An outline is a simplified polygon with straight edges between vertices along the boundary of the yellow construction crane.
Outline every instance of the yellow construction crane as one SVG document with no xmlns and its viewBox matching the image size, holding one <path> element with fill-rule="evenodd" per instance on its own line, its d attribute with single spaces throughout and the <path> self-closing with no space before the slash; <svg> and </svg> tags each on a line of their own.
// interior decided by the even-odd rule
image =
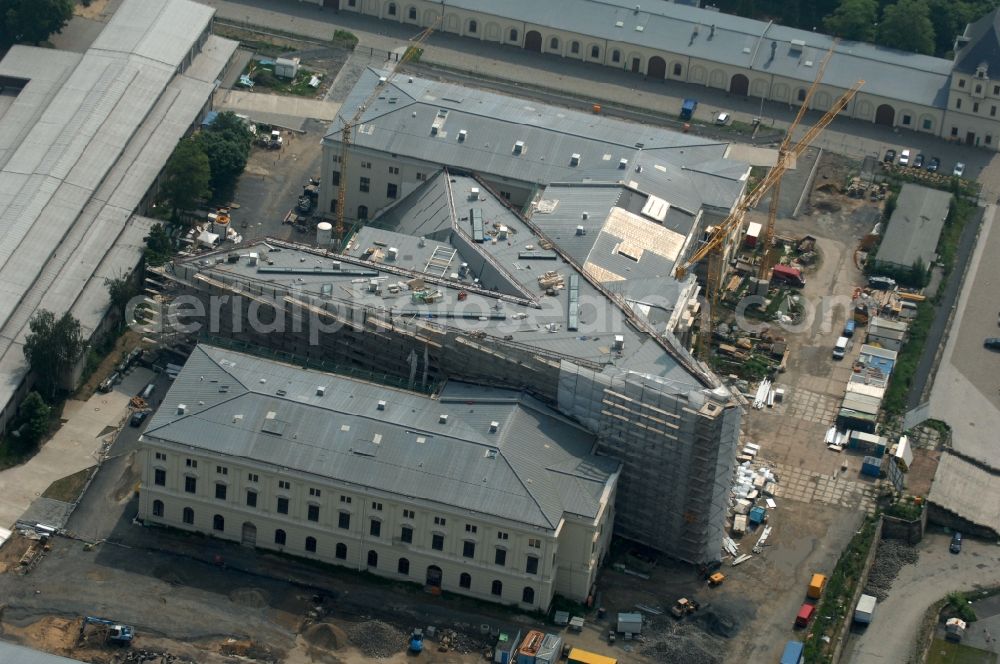
<svg viewBox="0 0 1000 664">
<path fill-rule="evenodd" d="M 369 106 L 395 77 L 403 65 L 419 53 L 420 47 L 429 37 L 442 17 L 438 16 L 429 26 L 409 41 L 407 49 L 394 68 L 387 76 L 381 77 L 379 83 L 359 106 L 353 116 L 346 121 L 341 131 L 340 178 L 338 189 L 335 232 L 338 249 L 342 250 L 345 237 L 345 195 L 348 179 L 348 161 L 353 129 L 359 124 L 362 116 Z"/>
<path fill-rule="evenodd" d="M 720 249 L 733 232 L 742 227 L 742 223 L 748 211 L 758 204 L 768 192 L 774 190 L 792 160 L 796 159 L 852 100 L 865 81 L 859 80 L 849 90 L 839 97 L 833 105 L 816 124 L 809 128 L 800 140 L 791 148 L 784 147 L 790 142 L 787 137 L 779 154 L 778 161 L 765 178 L 760 181 L 755 188 L 746 195 L 725 220 L 713 228 L 704 244 L 683 264 L 675 269 L 675 278 L 682 279 L 695 264 L 708 257 L 706 273 L 706 300 L 710 305 L 702 317 L 702 328 L 699 334 L 699 344 L 700 354 L 703 359 L 707 358 L 708 342 L 711 336 L 713 315 L 722 276 L 722 258 Z M 805 114 L 801 108 L 796 123 Z M 775 212 L 776 194 L 772 200 L 772 208 Z M 769 232 L 773 234 L 773 225 Z"/>
</svg>

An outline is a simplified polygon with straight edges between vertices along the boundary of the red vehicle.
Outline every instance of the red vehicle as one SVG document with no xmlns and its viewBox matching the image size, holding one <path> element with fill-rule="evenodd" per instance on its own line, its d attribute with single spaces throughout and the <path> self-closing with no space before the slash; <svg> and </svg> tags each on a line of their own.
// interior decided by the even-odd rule
<svg viewBox="0 0 1000 664">
<path fill-rule="evenodd" d="M 815 605 L 804 603 L 800 608 L 795 620 L 795 626 L 803 628 L 807 627 L 814 614 L 816 609 Z"/>
<path fill-rule="evenodd" d="M 772 273 L 772 281 L 780 281 L 794 287 L 804 287 L 805 283 L 801 270 L 785 265 L 774 265 Z"/>
</svg>

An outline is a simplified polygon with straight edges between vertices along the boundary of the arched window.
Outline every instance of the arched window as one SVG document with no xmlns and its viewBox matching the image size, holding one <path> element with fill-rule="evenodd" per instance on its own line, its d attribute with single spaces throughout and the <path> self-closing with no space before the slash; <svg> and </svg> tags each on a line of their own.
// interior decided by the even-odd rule
<svg viewBox="0 0 1000 664">
<path fill-rule="evenodd" d="M 502 596 L 502 582 L 499 580 L 493 580 L 491 587 L 491 593 L 496 596 Z"/>
<path fill-rule="evenodd" d="M 404 558 L 400 558 L 398 562 L 397 569 L 398 574 L 409 575 L 409 563 L 408 559 Z"/>
<path fill-rule="evenodd" d="M 806 95 L 806 91 L 804 88 L 800 88 L 797 94 L 797 98 L 799 102 L 805 101 Z"/>
<path fill-rule="evenodd" d="M 676 76 L 681 76 L 682 72 L 682 65 L 679 63 L 675 63 L 673 67 L 673 75 Z"/>
<path fill-rule="evenodd" d="M 557 37 L 552 37 L 550 40 L 550 49 L 554 50 L 558 50 L 559 48 L 559 41 Z"/>
<path fill-rule="evenodd" d="M 509 32 L 509 41 L 514 42 L 518 41 L 518 32 L 517 30 L 512 28 Z"/>
<path fill-rule="evenodd" d="M 392 16 L 396 16 L 397 9 L 395 3 L 389 3 L 387 7 L 387 15 Z"/>
<path fill-rule="evenodd" d="M 570 52 L 573 54 L 578 54 L 580 50 L 580 44 L 576 41 L 572 41 L 570 47 Z M 558 46 L 553 46 L 554 49 Z"/>
<path fill-rule="evenodd" d="M 471 588 L 471 575 L 467 573 L 462 573 L 460 576 L 459 584 L 461 588 L 467 589 Z"/>
<path fill-rule="evenodd" d="M 370 550 L 367 555 L 367 566 L 377 568 L 378 564 L 378 555 L 376 551 Z"/>
<path fill-rule="evenodd" d="M 621 53 L 619 50 L 615 49 L 612 53 L 612 62 L 617 63 L 621 62 Z"/>
<path fill-rule="evenodd" d="M 286 545 L 286 532 L 281 529 L 276 529 L 274 536 L 274 543 L 278 545 Z"/>
<path fill-rule="evenodd" d="M 183 510 L 183 514 L 182 519 L 185 524 L 194 524 L 194 513 L 193 509 L 189 507 L 185 507 Z"/>
<path fill-rule="evenodd" d="M 153 516 L 158 517 L 163 517 L 164 513 L 164 503 L 160 500 L 153 500 L 152 511 Z"/>
<path fill-rule="evenodd" d="M 317 548 L 317 541 L 314 537 L 308 536 L 305 541 L 305 550 L 309 552 L 316 552 Z"/>
<path fill-rule="evenodd" d="M 590 57 L 596 59 L 600 57 L 600 50 L 599 46 L 595 45 L 594 44 L 591 48 L 591 50 Z"/>
<path fill-rule="evenodd" d="M 224 517 L 217 514 L 213 516 L 213 529 L 219 531 L 224 531 Z"/>
<path fill-rule="evenodd" d="M 522 594 L 522 602 L 528 604 L 534 604 L 534 592 L 533 588 L 529 587 L 524 587 Z"/>
<path fill-rule="evenodd" d="M 408 12 L 408 16 L 410 20 L 417 20 L 417 12 L 416 8 L 412 7 L 410 7 Z"/>
<path fill-rule="evenodd" d="M 477 21 L 473 20 L 470 20 L 468 24 L 468 31 L 471 35 L 476 33 L 478 28 Z"/>
<path fill-rule="evenodd" d="M 335 548 L 335 557 L 338 559 L 345 560 L 347 557 L 347 546 L 343 543 L 338 543 Z"/>
</svg>

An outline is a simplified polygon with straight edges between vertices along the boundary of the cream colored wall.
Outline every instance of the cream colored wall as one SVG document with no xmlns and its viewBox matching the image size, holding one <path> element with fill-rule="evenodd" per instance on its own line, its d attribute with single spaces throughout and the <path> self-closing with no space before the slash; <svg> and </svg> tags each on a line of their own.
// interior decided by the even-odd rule
<svg viewBox="0 0 1000 664">
<path fill-rule="evenodd" d="M 567 586 L 566 595 L 577 600 L 585 599 L 590 584 L 556 583 L 560 570 L 579 567 L 579 561 L 562 562 L 561 543 L 554 532 L 488 518 L 483 515 L 462 514 L 435 505 L 401 501 L 391 495 L 337 486 L 327 480 L 289 473 L 277 473 L 268 467 L 239 459 L 219 458 L 178 450 L 155 439 L 144 437 L 139 455 L 142 471 L 139 517 L 145 521 L 206 533 L 226 540 L 241 541 L 244 522 L 256 526 L 257 546 L 380 574 L 392 578 L 405 578 L 423 585 L 429 564 L 442 568 L 444 590 L 529 608 L 546 609 L 558 587 Z M 588 533 L 585 524 L 573 528 L 573 539 L 591 539 L 599 526 L 595 522 Z M 184 492 L 186 474 L 197 478 L 196 494 Z M 409 575 L 399 575 L 396 564 L 401 556 L 410 561 Z M 278 497 L 289 499 L 289 514 L 281 514 L 276 511 Z M 507 551 L 505 566 L 495 565 L 495 550 L 499 547 Z M 434 533 L 444 535 L 443 551 L 430 548 Z M 528 556 L 538 557 L 538 574 L 527 574 Z M 413 527 L 413 543 L 401 541 L 402 526 Z M 319 505 L 319 521 L 307 520 L 308 505 Z M 226 500 L 214 498 L 216 482 L 227 486 Z M 246 506 L 246 490 L 257 491 L 257 507 Z M 167 471 L 164 487 L 154 482 L 156 468 Z M 275 531 L 280 528 L 286 532 L 286 545 L 275 545 Z M 304 550 L 307 536 L 318 540 L 315 554 Z M 194 509 L 194 524 L 183 523 L 184 507 Z M 349 530 L 338 526 L 341 511 L 350 514 Z M 153 516 L 153 502 L 158 500 L 164 503 L 163 517 Z M 378 566 L 372 569 L 367 566 L 368 551 L 376 551 Z M 534 602 L 521 602 L 525 586 L 534 590 Z M 461 588 L 459 583 L 462 572 L 471 575 L 471 588 Z M 475 543 L 474 558 L 464 557 L 465 541 Z M 347 545 L 346 560 L 335 557 L 338 542 Z M 224 518 L 224 531 L 213 529 L 215 514 Z M 503 583 L 500 598 L 491 593 L 493 580 Z M 371 520 L 381 523 L 379 536 L 371 535 Z M 290 482 L 290 489 L 281 488 L 280 481 Z M 404 510 L 412 510 L 414 517 L 404 516 Z M 167 455 L 165 460 L 156 458 L 157 452 Z M 319 496 L 310 495 L 310 489 L 319 490 Z M 186 466 L 190 458 L 198 467 Z M 227 469 L 225 475 L 218 472 L 219 466 Z M 249 479 L 251 473 L 257 476 L 256 483 Z M 434 518 L 445 519 L 441 525 Z"/>
</svg>

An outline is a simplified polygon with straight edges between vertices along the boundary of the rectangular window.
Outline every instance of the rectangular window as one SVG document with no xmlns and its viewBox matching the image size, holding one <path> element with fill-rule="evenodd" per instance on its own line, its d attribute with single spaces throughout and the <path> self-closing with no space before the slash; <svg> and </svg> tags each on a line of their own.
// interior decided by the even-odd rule
<svg viewBox="0 0 1000 664">
<path fill-rule="evenodd" d="M 531 548 L 537 548 L 535 549 L 541 548 L 541 540 L 539 539 L 529 539 L 528 542 L 528 546 Z"/>
<path fill-rule="evenodd" d="M 432 549 L 440 551 L 443 551 L 444 543 L 444 536 L 439 534 L 432 534 Z"/>
<path fill-rule="evenodd" d="M 320 509 L 319 505 L 313 504 L 309 504 L 307 510 L 307 518 L 309 521 L 318 522 L 319 518 Z"/>
<path fill-rule="evenodd" d="M 289 510 L 289 502 L 288 498 L 282 497 L 278 497 L 276 511 L 281 514 L 288 514 Z"/>
<path fill-rule="evenodd" d="M 960 88 L 964 88 L 966 83 L 967 82 L 963 79 L 959 79 L 958 82 Z"/>
<path fill-rule="evenodd" d="M 404 509 L 403 512 L 403 517 L 409 519 L 411 519 L 415 518 L 415 512 L 412 510 Z"/>
<path fill-rule="evenodd" d="M 909 115 L 904 114 L 902 117 L 902 123 L 907 126 L 911 124 L 912 120 L 911 116 Z"/>
<path fill-rule="evenodd" d="M 423 173 L 418 172 L 417 174 L 416 172 L 416 180 L 420 181 L 425 180 L 426 180 L 426 175 Z"/>
<path fill-rule="evenodd" d="M 370 192 L 370 178 L 366 177 L 360 177 L 360 183 L 359 187 L 361 192 Z"/>
<path fill-rule="evenodd" d="M 257 507 L 257 497 L 258 495 L 256 491 L 248 490 L 246 493 L 246 505 L 253 508 Z"/>
<path fill-rule="evenodd" d="M 376 519 L 370 519 L 370 535 L 373 537 L 380 537 L 381 529 L 381 522 Z"/>
<path fill-rule="evenodd" d="M 279 483 L 279 489 L 288 490 L 290 490 L 290 482 L 282 480 L 279 480 L 278 485 Z"/>
<path fill-rule="evenodd" d="M 497 548 L 495 551 L 495 564 L 499 566 L 505 566 L 507 553 L 505 549 Z"/>
<path fill-rule="evenodd" d="M 469 541 L 463 541 L 463 557 L 470 558 L 475 558 L 475 542 Z"/>
<path fill-rule="evenodd" d="M 155 455 L 156 460 L 161 460 L 165 461 L 166 459 L 166 454 L 161 452 L 156 452 Z"/>
<path fill-rule="evenodd" d="M 355 7 L 356 5 L 356 0 L 348 0 L 348 6 L 351 7 Z"/>
<path fill-rule="evenodd" d="M 961 109 L 962 104 L 962 100 L 960 99 L 956 99 L 956 109 Z"/>
<path fill-rule="evenodd" d="M 191 476 L 185 476 L 185 492 L 192 493 L 196 493 L 196 478 Z"/>
<path fill-rule="evenodd" d="M 474 534 L 477 533 L 477 526 L 472 524 L 466 524 L 465 527 L 466 532 Z"/>
<path fill-rule="evenodd" d="M 390 199 L 396 199 L 398 190 L 396 183 L 387 183 L 387 192 L 386 196 Z"/>
<path fill-rule="evenodd" d="M 226 467 L 221 466 L 217 466 L 217 471 L 216 469 L 217 474 L 226 475 L 228 475 L 228 468 Z"/>
<path fill-rule="evenodd" d="M 372 502 L 371 507 L 372 510 L 377 511 L 382 511 L 383 507 L 382 503 L 378 502 Z"/>
<path fill-rule="evenodd" d="M 362 161 L 361 163 L 361 167 L 365 169 L 369 169 L 369 171 L 372 167 L 372 166 L 371 162 Z"/>
<path fill-rule="evenodd" d="M 390 174 L 393 174 L 398 175 L 399 173 L 399 168 L 397 167 L 389 166 L 388 169 Z"/>
<path fill-rule="evenodd" d="M 197 460 L 192 459 L 188 458 L 187 460 L 186 458 L 186 466 L 192 468 L 197 468 Z"/>
<path fill-rule="evenodd" d="M 258 474 L 250 473 L 248 475 L 248 481 L 250 482 L 257 483 L 259 480 Z"/>
<path fill-rule="evenodd" d="M 446 525 L 446 519 L 443 517 L 434 516 L 434 524 L 442 526 Z"/>
<path fill-rule="evenodd" d="M 933 125 L 933 121 L 928 118 L 923 120 L 923 129 L 926 130 L 931 130 Z"/>
<path fill-rule="evenodd" d="M 350 496 L 340 495 L 340 502 L 342 503 L 349 504 L 352 502 L 352 498 Z"/>
<path fill-rule="evenodd" d="M 339 171 L 331 171 L 331 182 L 333 186 L 340 186 L 340 179 L 341 175 Z"/>
<path fill-rule="evenodd" d="M 509 534 L 505 532 L 499 531 L 498 530 L 497 536 L 498 540 L 508 540 L 509 538 Z"/>
<path fill-rule="evenodd" d="M 994 85 L 993 90 L 993 95 L 1000 95 L 1000 85 Z"/>
<path fill-rule="evenodd" d="M 979 103 L 977 102 L 976 101 L 973 105 L 973 111 L 974 113 L 978 113 L 979 111 Z"/>
<path fill-rule="evenodd" d="M 538 574 L 538 565 L 539 559 L 534 556 L 528 556 L 526 566 L 526 573 L 531 574 Z"/>
<path fill-rule="evenodd" d="M 340 512 L 338 518 L 338 527 L 342 529 L 350 529 L 350 513 L 344 512 Z"/>
<path fill-rule="evenodd" d="M 412 543 L 413 533 L 413 528 L 404 525 L 401 529 L 401 541 L 405 543 Z"/>
<path fill-rule="evenodd" d="M 501 190 L 500 192 L 501 196 L 505 198 L 507 201 L 511 200 L 511 194 L 510 192 Z"/>
<path fill-rule="evenodd" d="M 958 136 L 958 128 L 956 127 L 952 127 L 951 130 L 950 135 L 953 137 Z"/>
<path fill-rule="evenodd" d="M 990 115 L 991 117 L 995 117 L 997 112 L 997 108 L 994 104 L 994 106 L 991 106 Z"/>
<path fill-rule="evenodd" d="M 321 490 L 316 488 L 311 487 L 309 490 L 309 494 L 310 496 L 319 497 L 321 496 Z"/>
<path fill-rule="evenodd" d="M 154 469 L 154 484 L 160 486 L 165 486 L 166 480 L 166 471 L 163 469 Z"/>
<path fill-rule="evenodd" d="M 984 140 L 986 145 L 991 145 L 992 141 L 992 136 L 988 134 L 987 133 Z"/>
<path fill-rule="evenodd" d="M 222 500 L 226 500 L 227 492 L 227 485 L 218 482 L 215 486 L 215 495 L 216 499 Z"/>
</svg>

